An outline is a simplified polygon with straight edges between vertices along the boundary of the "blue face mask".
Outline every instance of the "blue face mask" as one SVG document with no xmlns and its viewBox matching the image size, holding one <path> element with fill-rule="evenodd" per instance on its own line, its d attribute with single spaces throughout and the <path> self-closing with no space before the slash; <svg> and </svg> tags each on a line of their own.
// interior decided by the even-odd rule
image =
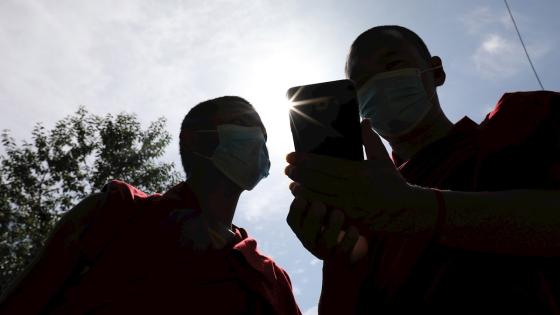
<svg viewBox="0 0 560 315">
<path fill-rule="evenodd" d="M 405 134 L 414 129 L 422 120 L 427 114 L 433 105 L 431 101 L 435 93 L 429 98 L 426 94 L 421 76 L 423 72 L 436 69 L 432 68 L 421 71 L 417 68 L 405 68 L 392 71 L 384 72 L 376 75 L 369 79 L 358 91 L 358 98 L 360 106 L 360 113 L 362 117 L 370 119 L 373 128 L 381 135 L 385 137 L 393 137 Z"/>
<path fill-rule="evenodd" d="M 210 160 L 215 167 L 236 184 L 240 187 L 246 190 L 252 190 L 261 179 L 268 176 L 270 167 L 270 162 L 263 132 L 260 127 L 251 127 L 229 124 L 226 124 L 217 126 L 217 131 L 211 130 L 200 130 L 196 132 L 218 132 L 219 143 L 211 157 L 207 157 L 197 153 L 197 155 L 201 156 Z"/>
</svg>

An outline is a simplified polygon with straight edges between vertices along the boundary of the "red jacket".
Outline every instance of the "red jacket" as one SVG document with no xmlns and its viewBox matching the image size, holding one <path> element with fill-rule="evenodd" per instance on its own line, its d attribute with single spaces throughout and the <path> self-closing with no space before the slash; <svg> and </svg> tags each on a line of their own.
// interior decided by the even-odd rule
<svg viewBox="0 0 560 315">
<path fill-rule="evenodd" d="M 371 259 L 373 270 L 361 288 L 358 305 L 359 314 L 556 314 L 560 313 L 560 261 L 558 253 L 552 253 L 550 257 L 517 257 L 452 249 L 430 242 L 430 235 L 406 238 L 398 235 L 390 235 Z M 409 160 L 404 162 L 394 159 L 401 173 L 409 183 L 421 186 L 459 191 L 495 191 L 521 189 L 549 189 L 556 190 L 560 188 L 560 93 L 542 91 L 510 93 L 504 95 L 493 110 L 479 126 L 467 117 L 459 121 L 448 135 L 424 148 Z"/>
<path fill-rule="evenodd" d="M 197 224 L 189 224 L 201 216 L 201 211 L 194 195 L 186 183 L 180 184 L 162 196 L 158 195 L 149 196 L 124 182 L 112 181 L 107 188 L 108 199 L 104 207 L 98 209 L 82 238 L 80 252 L 81 259 L 76 268 L 42 310 L 46 314 L 301 314 L 294 299 L 288 274 L 269 258 L 258 252 L 256 241 L 248 236 L 244 230 L 236 227 L 234 241 L 220 250 L 196 250 L 191 242 L 181 240 L 186 228 L 196 228 Z M 18 296 L 20 301 L 34 301 L 33 296 Z M 57 272 L 57 265 L 52 265 L 53 272 Z"/>
</svg>

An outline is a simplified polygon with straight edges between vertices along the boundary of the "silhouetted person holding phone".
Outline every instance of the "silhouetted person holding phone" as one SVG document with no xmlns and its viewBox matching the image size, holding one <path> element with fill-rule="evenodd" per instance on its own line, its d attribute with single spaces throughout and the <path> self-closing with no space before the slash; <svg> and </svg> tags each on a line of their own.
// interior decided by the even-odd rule
<svg viewBox="0 0 560 315">
<path fill-rule="evenodd" d="M 231 224 L 241 192 L 254 188 L 260 180 L 268 175 L 270 164 L 266 143 L 266 130 L 253 106 L 242 98 L 227 96 L 200 103 L 189 111 L 181 125 L 180 152 L 187 179 L 162 195 L 147 195 L 128 184 L 120 181 L 113 181 L 105 187 L 103 192 L 88 197 L 67 213 L 56 227 L 41 253 L 4 298 L 0 307 L 1 314 L 301 314 L 295 301 L 288 275 L 269 258 L 258 253 L 256 242 L 243 229 Z"/>
<path fill-rule="evenodd" d="M 453 125 L 442 111 L 436 89 L 444 84 L 446 78 L 441 58 L 431 55 L 423 41 L 414 32 L 399 26 L 379 26 L 364 32 L 352 44 L 346 64 L 346 74 L 357 86 L 362 121 L 362 136 L 368 160 L 360 162 L 310 154 L 294 153 L 288 154 L 286 173 L 294 182 L 289 186 L 295 196 L 288 217 L 289 224 L 306 248 L 323 260 L 323 287 L 319 308 L 319 314 L 408 314 L 412 313 L 463 314 L 560 314 L 560 94 L 548 91 L 506 93 L 480 125 L 465 117 Z M 360 235 L 367 240 L 367 246 L 349 255 Z M 392 147 L 392 161 L 388 156 L 378 134 L 385 138 Z"/>
</svg>

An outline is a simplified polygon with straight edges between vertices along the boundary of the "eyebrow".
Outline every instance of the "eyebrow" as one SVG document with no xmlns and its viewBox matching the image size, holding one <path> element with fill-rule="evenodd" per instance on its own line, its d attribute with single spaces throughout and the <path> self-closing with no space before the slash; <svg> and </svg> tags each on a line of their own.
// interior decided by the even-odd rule
<svg viewBox="0 0 560 315">
<path fill-rule="evenodd" d="M 394 50 L 390 50 L 381 54 L 379 57 L 375 57 L 381 62 L 385 62 L 389 59 L 391 59 L 395 57 L 402 57 L 402 54 L 399 52 Z M 362 77 L 362 78 L 354 82 L 357 88 L 367 81 L 368 77 Z M 354 70 L 356 74 L 357 71 L 358 76 L 363 76 L 363 72 L 358 69 Z"/>
</svg>

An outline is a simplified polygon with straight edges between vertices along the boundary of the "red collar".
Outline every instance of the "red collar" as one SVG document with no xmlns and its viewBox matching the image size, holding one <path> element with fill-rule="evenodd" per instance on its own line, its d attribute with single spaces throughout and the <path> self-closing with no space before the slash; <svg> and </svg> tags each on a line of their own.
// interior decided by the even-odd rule
<svg viewBox="0 0 560 315">
<path fill-rule="evenodd" d="M 233 225 L 235 236 L 235 240 L 232 249 L 241 253 L 249 265 L 265 277 L 268 281 L 273 282 L 277 281 L 277 277 L 275 271 L 274 264 L 271 258 L 261 254 L 258 250 L 256 240 L 248 236 L 247 232 L 242 228 Z M 172 203 L 174 207 L 178 208 L 191 209 L 196 210 L 197 213 L 202 210 L 194 193 L 188 184 L 182 182 L 172 188 L 163 195 L 163 198 L 167 201 Z"/>
</svg>

